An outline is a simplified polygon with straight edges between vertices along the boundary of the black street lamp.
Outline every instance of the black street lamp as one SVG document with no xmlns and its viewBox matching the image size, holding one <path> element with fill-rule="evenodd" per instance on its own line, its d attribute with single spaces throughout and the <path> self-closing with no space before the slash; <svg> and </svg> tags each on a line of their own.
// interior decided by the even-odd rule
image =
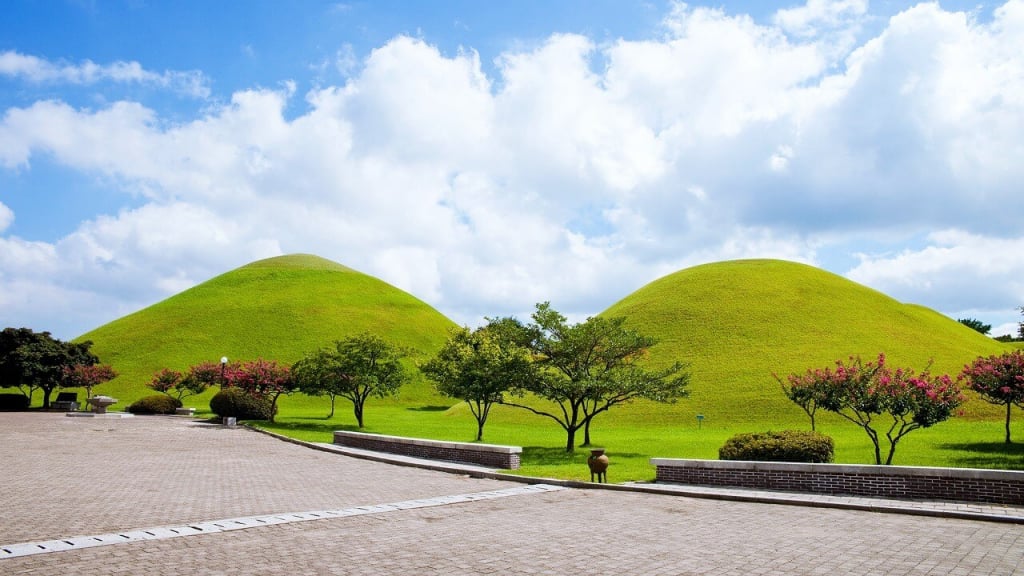
<svg viewBox="0 0 1024 576">
<path fill-rule="evenodd" d="M 229 359 L 225 356 L 223 356 L 220 361 L 221 367 L 221 388 L 223 388 L 225 380 L 224 380 L 226 365 Z"/>
</svg>

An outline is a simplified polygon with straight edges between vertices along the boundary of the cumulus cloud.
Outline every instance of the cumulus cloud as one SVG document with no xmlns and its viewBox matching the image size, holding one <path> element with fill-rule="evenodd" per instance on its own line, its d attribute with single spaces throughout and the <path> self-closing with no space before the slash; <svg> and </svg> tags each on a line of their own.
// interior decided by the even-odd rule
<svg viewBox="0 0 1024 576">
<path fill-rule="evenodd" d="M 59 83 L 87 85 L 105 82 L 145 84 L 167 89 L 188 96 L 198 98 L 206 98 L 210 95 L 209 80 L 199 71 L 166 71 L 159 73 L 144 69 L 140 63 L 133 61 L 119 61 L 109 64 L 97 64 L 89 59 L 77 64 L 62 62 L 55 62 L 35 56 L 9 50 L 0 53 L 0 75 L 23 79 L 29 82 L 39 84 L 55 84 Z"/>
<path fill-rule="evenodd" d="M 51 326 L 77 301 L 107 312 L 107 320 L 250 260 L 292 252 L 314 252 L 388 281 L 423 298 L 461 323 L 508 313 L 527 315 L 536 301 L 547 300 L 570 314 L 594 314 L 653 279 L 692 264 L 731 258 L 778 257 L 847 271 L 844 262 L 857 257 L 850 278 L 951 314 L 983 305 L 994 311 L 1024 303 L 1019 215 L 1024 213 L 1018 182 L 1024 181 L 1024 1 L 1007 2 L 987 23 L 926 3 L 894 16 L 877 36 L 837 52 L 837 39 L 865 17 L 866 2 L 809 0 L 805 6 L 778 13 L 770 26 L 721 11 L 677 5 L 665 17 L 663 37 L 598 44 L 583 35 L 561 34 L 499 56 L 489 78 L 471 47 L 448 56 L 424 41 L 399 35 L 355 64 L 341 47 L 345 81 L 295 95 L 295 85 L 240 91 L 189 120 L 171 123 L 141 102 L 118 102 L 94 111 L 47 99 L 5 111 L 0 122 L 0 166 L 31 175 L 35 157 L 44 155 L 79 173 L 101 175 L 144 201 L 138 208 L 93 217 L 52 244 L 0 235 L 0 311 Z M 96 316 L 73 316 L 78 333 L 96 325 Z M 12 220 L 0 207 L 0 233 Z M 870 254 L 855 242 L 870 237 Z"/>
</svg>

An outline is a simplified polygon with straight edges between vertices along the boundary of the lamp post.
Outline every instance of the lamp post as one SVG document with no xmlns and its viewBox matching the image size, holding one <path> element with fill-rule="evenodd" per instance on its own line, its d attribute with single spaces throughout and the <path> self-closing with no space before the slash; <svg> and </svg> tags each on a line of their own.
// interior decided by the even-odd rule
<svg viewBox="0 0 1024 576">
<path fill-rule="evenodd" d="M 222 389 L 224 388 L 225 376 L 225 371 L 228 360 L 227 356 L 223 356 L 220 361 L 221 367 L 221 376 L 220 380 L 221 380 L 220 384 Z"/>
</svg>

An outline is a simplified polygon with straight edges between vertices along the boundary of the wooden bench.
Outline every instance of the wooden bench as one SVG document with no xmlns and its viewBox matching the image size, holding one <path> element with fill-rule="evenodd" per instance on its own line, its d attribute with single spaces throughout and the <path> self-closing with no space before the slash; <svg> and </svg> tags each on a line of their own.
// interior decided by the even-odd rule
<svg viewBox="0 0 1024 576">
<path fill-rule="evenodd" d="M 51 408 L 55 410 L 70 411 L 75 411 L 79 409 L 78 397 L 77 393 L 71 392 L 59 392 L 55 401 L 51 403 Z"/>
</svg>

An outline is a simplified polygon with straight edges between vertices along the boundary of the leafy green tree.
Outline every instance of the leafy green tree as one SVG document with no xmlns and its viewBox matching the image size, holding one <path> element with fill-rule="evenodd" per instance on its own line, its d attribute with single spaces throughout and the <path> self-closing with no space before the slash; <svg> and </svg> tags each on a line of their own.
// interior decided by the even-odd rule
<svg viewBox="0 0 1024 576">
<path fill-rule="evenodd" d="M 34 342 L 41 336 L 28 328 L 17 328 L 9 327 L 0 332 L 0 387 L 17 387 L 29 400 L 30 405 L 33 394 L 37 387 L 34 382 L 24 381 L 22 368 L 14 352 L 23 345 Z"/>
<path fill-rule="evenodd" d="M 503 401 L 505 393 L 511 389 L 524 386 L 535 374 L 528 350 L 506 334 L 500 327 L 501 320 L 492 320 L 490 324 L 472 331 L 467 328 L 454 329 L 451 333 L 448 340 L 437 355 L 419 368 L 427 377 L 435 382 L 435 387 L 442 395 L 463 400 L 468 404 L 477 423 L 476 441 L 482 440 L 484 427 L 492 406 Z"/>
<path fill-rule="evenodd" d="M 405 351 L 374 335 L 363 334 L 336 341 L 333 347 L 307 356 L 295 364 L 296 375 L 295 382 L 299 389 L 307 393 L 333 394 L 350 400 L 353 404 L 354 415 L 360 428 L 364 428 L 364 410 L 367 399 L 372 395 L 382 398 L 396 394 L 408 378 L 400 360 L 406 355 Z"/>
<path fill-rule="evenodd" d="M 89 352 L 92 342 L 88 341 L 76 343 L 64 342 L 55 338 L 48 332 L 35 332 L 26 328 L 6 328 L 0 338 L 0 374 L 5 386 L 18 386 L 24 393 L 27 387 L 30 400 L 33 391 L 38 389 L 43 391 L 43 408 L 49 408 L 51 392 L 64 383 L 65 368 L 81 365 L 91 366 L 98 363 L 98 358 Z"/>
<path fill-rule="evenodd" d="M 958 319 L 958 322 L 984 335 L 988 335 L 993 327 L 989 324 L 985 324 L 979 320 L 972 318 L 964 318 L 962 319 Z"/>
<path fill-rule="evenodd" d="M 1005 405 L 1005 443 L 1011 444 L 1010 423 L 1011 409 L 1014 405 L 1024 408 L 1024 350 L 1015 350 L 998 356 L 978 357 L 961 372 L 960 379 L 967 381 L 970 388 L 980 394 L 985 401 L 997 405 Z"/>
<path fill-rule="evenodd" d="M 792 374 L 786 379 L 793 389 L 810 388 L 807 392 L 814 400 L 819 408 L 835 413 L 861 427 L 873 442 L 875 463 L 882 464 L 880 440 L 883 431 L 890 447 L 884 464 L 891 464 L 899 441 L 912 431 L 932 426 L 948 419 L 965 400 L 958 386 L 947 375 L 933 376 L 926 370 L 919 374 L 911 369 L 903 368 L 892 369 L 887 365 L 884 354 L 880 354 L 876 362 L 863 363 L 858 355 L 851 357 L 848 363 L 837 361 L 835 368 L 812 369 L 803 374 Z M 879 425 L 874 418 L 888 416 L 888 427 L 884 421 Z"/>
<path fill-rule="evenodd" d="M 539 408 L 535 405 L 505 401 L 508 405 L 521 408 L 556 421 L 566 432 L 566 452 L 574 451 L 576 434 L 582 427 L 585 433 L 584 446 L 590 444 L 590 425 L 594 418 L 614 406 L 639 398 L 669 403 L 686 396 L 689 377 L 684 364 L 677 362 L 665 368 L 655 370 L 642 367 L 641 362 L 656 340 L 624 327 L 625 318 L 590 317 L 583 323 L 569 324 L 566 319 L 546 302 L 537 305 L 532 324 L 517 329 L 515 320 L 505 319 L 502 330 L 521 333 L 516 339 L 530 348 L 537 371 L 536 376 L 527 380 L 517 390 L 521 392 L 529 392 L 555 404 L 555 409 Z"/>
</svg>

